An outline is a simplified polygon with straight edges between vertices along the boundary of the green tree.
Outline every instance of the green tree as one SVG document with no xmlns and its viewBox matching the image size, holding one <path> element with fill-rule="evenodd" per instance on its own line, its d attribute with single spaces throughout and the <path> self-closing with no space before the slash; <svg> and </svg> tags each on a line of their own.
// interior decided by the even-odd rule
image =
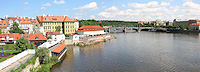
<svg viewBox="0 0 200 72">
<path fill-rule="evenodd" d="M 193 30 L 196 30 L 196 27 L 194 27 Z"/>
<path fill-rule="evenodd" d="M 24 31 L 18 27 L 20 25 L 18 23 L 14 22 L 14 23 L 11 27 L 9 31 L 11 33 L 15 33 L 24 34 Z"/>
<path fill-rule="evenodd" d="M 199 27 L 196 27 L 196 30 L 199 30 Z"/>
<path fill-rule="evenodd" d="M 1 26 L 0 29 L 0 34 L 3 33 L 2 30 Z"/>
<path fill-rule="evenodd" d="M 189 26 L 185 27 L 188 29 L 186 30 L 190 30 L 190 27 Z"/>
<path fill-rule="evenodd" d="M 40 29 L 39 25 L 35 25 L 34 24 L 32 33 L 40 33 Z"/>
<path fill-rule="evenodd" d="M 44 48 L 40 48 L 36 49 L 36 56 L 39 57 L 39 60 L 41 64 L 45 64 L 49 63 L 49 50 L 48 49 L 43 47 Z"/>
<path fill-rule="evenodd" d="M 56 26 L 55 29 L 56 27 L 56 31 L 61 31 L 61 26 Z"/>
<path fill-rule="evenodd" d="M 27 48 L 32 46 L 29 46 L 28 40 L 23 37 L 19 39 L 18 39 L 15 44 L 18 51 L 22 51 L 21 52 L 27 49 L 29 49 Z"/>
<path fill-rule="evenodd" d="M 181 24 L 180 23 L 179 27 L 184 30 L 185 29 L 185 25 Z"/>
</svg>

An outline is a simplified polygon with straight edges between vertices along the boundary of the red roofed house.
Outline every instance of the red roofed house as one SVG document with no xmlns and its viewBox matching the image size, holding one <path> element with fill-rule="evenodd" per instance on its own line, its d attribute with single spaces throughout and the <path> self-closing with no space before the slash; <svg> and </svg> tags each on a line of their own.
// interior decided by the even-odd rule
<svg viewBox="0 0 200 72">
<path fill-rule="evenodd" d="M 39 21 L 41 27 L 42 25 L 44 27 L 44 31 L 49 31 L 53 32 L 56 31 L 56 27 L 60 26 L 61 27 L 61 31 L 65 34 L 69 34 L 77 32 L 76 31 L 79 27 L 79 21 L 74 19 L 72 19 L 65 15 L 63 16 L 53 16 L 47 15 L 47 16 L 43 14 L 43 16 L 37 16 L 37 20 Z"/>
<path fill-rule="evenodd" d="M 63 44 L 61 44 L 53 50 L 51 51 L 53 55 L 56 55 L 54 56 L 58 57 L 59 60 L 62 56 L 67 50 L 66 46 L 67 48 L 67 45 Z"/>
<path fill-rule="evenodd" d="M 79 34 L 84 35 L 93 35 L 91 36 L 96 35 L 100 35 L 105 34 L 104 29 L 99 25 L 86 25 L 88 26 L 83 26 L 79 28 L 76 32 Z"/>
<path fill-rule="evenodd" d="M 61 32 L 57 31 L 53 32 L 46 32 L 46 37 L 52 37 L 50 38 L 54 41 L 58 40 L 57 41 L 65 40 L 65 36 L 62 32 L 61 30 Z"/>
<path fill-rule="evenodd" d="M 200 25 L 200 23 L 193 23 L 189 25 L 190 29 L 190 30 L 194 30 L 194 28 L 197 29 L 195 28 L 199 28 L 198 30 L 200 30 Z"/>
<path fill-rule="evenodd" d="M 23 37 L 24 37 L 29 40 L 30 44 L 32 42 L 34 42 L 34 44 L 38 46 L 39 45 L 45 42 L 46 42 L 47 38 L 43 35 L 41 33 L 27 34 L 26 34 L 13 33 L 9 34 L 0 34 L 0 38 L 1 42 L 10 43 L 15 43 L 16 41 L 17 40 Z"/>
<path fill-rule="evenodd" d="M 6 21 L 7 20 L 1 20 L 0 18 L 0 27 L 2 28 L 2 32 L 5 33 L 9 33 L 10 28 L 9 27 Z"/>
</svg>

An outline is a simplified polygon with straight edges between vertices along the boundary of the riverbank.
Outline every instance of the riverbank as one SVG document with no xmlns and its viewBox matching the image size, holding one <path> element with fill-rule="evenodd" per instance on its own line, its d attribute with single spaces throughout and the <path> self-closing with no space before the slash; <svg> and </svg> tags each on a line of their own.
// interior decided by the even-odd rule
<svg viewBox="0 0 200 72">
<path fill-rule="evenodd" d="M 88 45 L 95 44 L 102 42 L 105 42 L 109 40 L 117 38 L 118 37 L 112 36 L 108 35 L 110 36 L 100 37 L 96 37 L 89 39 L 85 41 L 81 41 L 75 44 L 75 45 L 80 46 L 84 46 Z"/>
</svg>

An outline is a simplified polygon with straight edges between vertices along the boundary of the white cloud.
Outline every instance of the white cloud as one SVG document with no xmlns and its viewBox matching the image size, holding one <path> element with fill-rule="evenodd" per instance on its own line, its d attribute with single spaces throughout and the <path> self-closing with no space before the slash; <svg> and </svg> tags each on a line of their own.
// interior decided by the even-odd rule
<svg viewBox="0 0 200 72">
<path fill-rule="evenodd" d="M 42 4 L 42 6 L 51 6 L 51 4 L 49 3 L 45 3 L 47 4 Z"/>
<path fill-rule="evenodd" d="M 134 9 L 148 8 L 156 8 L 158 6 L 158 2 L 157 1 L 153 1 L 151 2 L 150 2 L 146 4 L 132 3 L 128 3 L 128 7 L 130 7 Z"/>
<path fill-rule="evenodd" d="M 104 2 L 100 3 L 102 4 L 106 3 Z"/>
<path fill-rule="evenodd" d="M 97 7 L 97 3 L 96 2 L 92 2 L 90 3 L 85 5 L 81 7 L 75 8 L 72 9 L 74 10 L 96 10 L 100 8 Z"/>
<path fill-rule="evenodd" d="M 104 6 L 100 9 L 106 8 L 106 6 Z"/>
<path fill-rule="evenodd" d="M 122 7 L 126 7 L 126 5 L 122 4 Z"/>
<path fill-rule="evenodd" d="M 74 15 L 83 15 L 83 13 L 77 13 Z"/>
<path fill-rule="evenodd" d="M 107 8 L 103 11 L 99 13 L 97 14 L 99 15 L 95 15 L 95 19 L 100 20 L 117 20 L 134 21 L 143 21 L 141 20 L 148 21 L 154 21 L 158 19 L 165 20 L 172 20 L 176 18 L 189 19 L 191 18 L 200 19 L 200 4 L 186 1 L 187 2 L 182 3 L 182 5 L 173 6 L 168 3 L 169 2 L 164 3 L 164 2 L 159 5 L 155 2 L 155 6 L 148 6 L 154 3 L 151 2 L 144 4 L 135 3 L 135 5 L 136 6 L 131 6 L 134 5 L 133 3 L 130 3 L 125 6 L 127 7 L 131 7 L 131 9 L 121 10 L 114 6 Z M 165 6 L 169 6 L 170 7 L 165 7 Z M 145 6 L 147 7 L 144 7 Z"/>
<path fill-rule="evenodd" d="M 75 19 L 79 19 L 83 17 L 81 16 L 75 16 Z"/>
<path fill-rule="evenodd" d="M 112 12 L 119 11 L 117 7 L 113 6 L 109 8 L 104 10 L 104 11 L 108 12 Z"/>
<path fill-rule="evenodd" d="M 171 2 L 174 0 L 169 0 Z"/>
<path fill-rule="evenodd" d="M 188 2 L 192 2 L 192 0 L 182 0 Z"/>
<path fill-rule="evenodd" d="M 28 6 L 27 8 L 23 8 L 23 10 L 28 10 L 29 8 Z"/>
<path fill-rule="evenodd" d="M 24 2 L 26 3 L 22 3 L 25 4 L 30 4 L 28 2 Z"/>
<path fill-rule="evenodd" d="M 46 7 L 42 7 L 39 9 L 48 9 Z"/>
<path fill-rule="evenodd" d="M 54 0 L 53 3 L 58 4 L 64 4 L 67 3 L 63 0 L 59 0 L 61 1 Z"/>
<path fill-rule="evenodd" d="M 67 11 L 69 11 L 69 9 L 64 10 Z"/>
<path fill-rule="evenodd" d="M 182 4 L 183 8 L 194 9 L 200 9 L 200 4 L 198 4 L 191 2 L 185 2 L 184 4 L 183 2 L 183 6 Z"/>
<path fill-rule="evenodd" d="M 159 5 L 161 6 L 165 6 L 172 5 L 168 2 L 163 2 Z"/>
<path fill-rule="evenodd" d="M 95 19 L 95 17 L 96 16 L 93 15 L 89 16 L 91 19 Z"/>
</svg>

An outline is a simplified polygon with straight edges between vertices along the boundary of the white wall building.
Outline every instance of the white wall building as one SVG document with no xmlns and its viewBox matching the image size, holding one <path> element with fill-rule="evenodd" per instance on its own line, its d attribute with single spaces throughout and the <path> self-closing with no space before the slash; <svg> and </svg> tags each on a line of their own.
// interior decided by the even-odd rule
<svg viewBox="0 0 200 72">
<path fill-rule="evenodd" d="M 58 32 L 46 32 L 46 36 L 49 37 L 51 37 L 52 41 L 61 41 L 65 40 L 65 36 L 62 32 L 62 31 Z"/>
<path fill-rule="evenodd" d="M 89 26 L 84 26 L 80 27 L 77 31 L 78 34 L 83 35 L 99 35 L 106 34 L 104 31 L 104 30 L 101 26 L 97 25 L 87 25 Z"/>
</svg>

